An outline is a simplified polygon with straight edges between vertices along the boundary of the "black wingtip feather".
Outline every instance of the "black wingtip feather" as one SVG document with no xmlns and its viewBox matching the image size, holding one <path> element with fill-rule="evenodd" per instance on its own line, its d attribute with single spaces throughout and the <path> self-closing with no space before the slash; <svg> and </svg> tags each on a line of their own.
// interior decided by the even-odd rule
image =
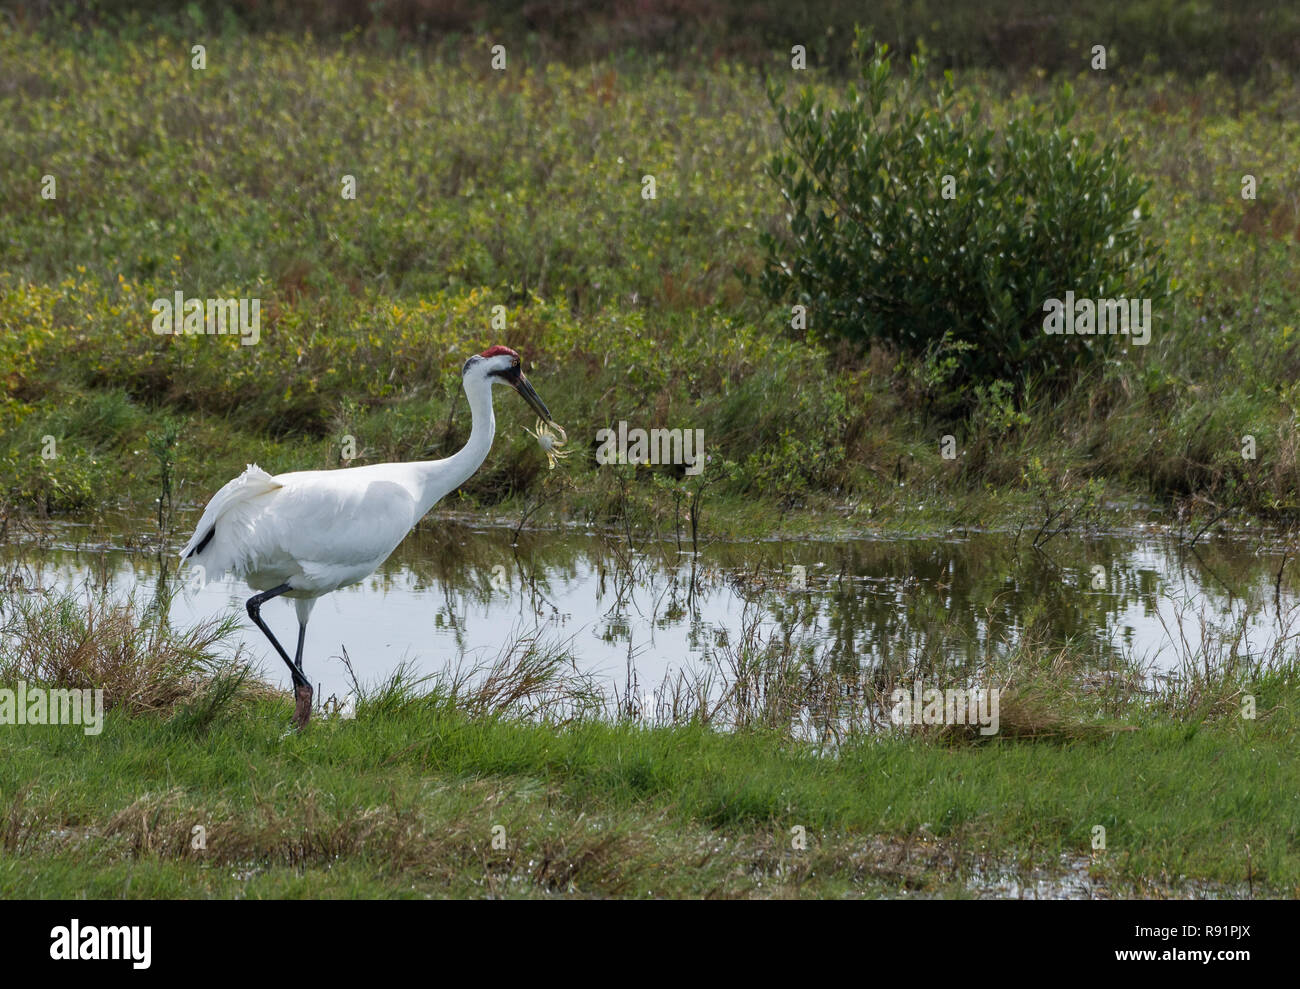
<svg viewBox="0 0 1300 989">
<path fill-rule="evenodd" d="M 201 553 L 211 540 L 215 534 L 215 524 L 213 526 L 194 549 L 183 558 L 186 559 Z"/>
</svg>

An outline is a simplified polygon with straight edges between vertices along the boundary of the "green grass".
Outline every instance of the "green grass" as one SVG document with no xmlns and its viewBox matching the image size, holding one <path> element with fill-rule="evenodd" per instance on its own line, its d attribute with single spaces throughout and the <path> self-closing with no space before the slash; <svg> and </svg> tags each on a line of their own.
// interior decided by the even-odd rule
<svg viewBox="0 0 1300 989">
<path fill-rule="evenodd" d="M 1297 800 L 1300 780 L 1289 739 L 1276 731 L 1221 732 L 1156 722 L 1102 741 L 1070 744 L 1007 742 L 958 749 L 901 740 L 861 743 L 829 758 L 764 734 L 590 724 L 565 729 L 467 717 L 414 703 L 386 715 L 315 724 L 305 735 L 284 737 L 289 705 L 271 700 L 242 706 L 200 736 L 153 717 L 109 716 L 103 735 L 89 739 L 73 728 L 0 731 L 0 888 L 6 896 L 385 896 L 508 895 L 754 896 L 943 893 L 978 865 L 1053 871 L 1060 858 L 1092 858 L 1091 872 L 1103 889 L 1186 895 L 1198 879 L 1241 894 L 1247 879 L 1247 845 L 1256 894 L 1300 892 Z M 1106 852 L 1091 852 L 1092 828 L 1106 827 Z M 808 832 L 806 851 L 791 848 L 792 827 Z M 206 828 L 206 850 L 191 847 L 194 826 Z M 495 825 L 505 827 L 506 849 L 491 848 Z"/>
</svg>

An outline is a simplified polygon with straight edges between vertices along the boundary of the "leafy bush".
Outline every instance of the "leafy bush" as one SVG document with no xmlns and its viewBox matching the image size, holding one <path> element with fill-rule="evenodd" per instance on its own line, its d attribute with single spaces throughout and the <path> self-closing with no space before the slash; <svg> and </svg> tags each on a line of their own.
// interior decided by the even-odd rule
<svg viewBox="0 0 1300 989">
<path fill-rule="evenodd" d="M 1125 165 L 1123 143 L 1097 147 L 1093 137 L 1066 131 L 1075 106 L 1068 85 L 1058 90 L 1051 110 L 1021 106 L 999 130 L 985 120 L 979 105 L 961 106 L 950 75 L 935 83 L 927 74 L 924 58 L 913 58 L 906 78 L 896 81 L 886 46 L 876 46 L 872 58 L 860 58 L 863 87 L 849 86 L 843 106 L 829 109 L 806 87 L 792 107 L 784 105 L 781 85 L 770 82 L 769 93 L 786 145 L 768 164 L 788 208 L 791 236 L 760 235 L 767 256 L 761 284 L 770 298 L 805 304 L 810 330 L 863 343 L 879 338 L 920 356 L 943 343 L 959 362 L 953 385 L 979 381 L 1061 380 L 1074 362 L 1090 359 L 1114 344 L 1117 337 L 1052 336 L 1043 332 L 1044 301 L 1073 291 L 1079 298 L 1150 298 L 1154 309 L 1169 290 L 1163 257 L 1142 235 L 1144 185 Z"/>
<path fill-rule="evenodd" d="M 799 362 L 805 353 L 790 347 L 779 352 L 779 359 L 769 362 L 763 372 L 737 381 L 720 397 L 716 411 L 707 417 L 714 426 L 715 442 L 720 449 L 750 451 L 740 460 L 743 487 L 792 502 L 812 490 L 841 491 L 847 480 L 849 406 L 847 383 L 819 375 L 809 375 Z"/>
<path fill-rule="evenodd" d="M 5 482 L 0 494 L 20 505 L 32 507 L 45 514 L 70 511 L 87 506 L 106 488 L 103 465 L 83 450 L 65 448 L 57 458 L 45 459 L 35 454 L 20 456 L 17 451 L 11 451 L 3 463 Z"/>
</svg>

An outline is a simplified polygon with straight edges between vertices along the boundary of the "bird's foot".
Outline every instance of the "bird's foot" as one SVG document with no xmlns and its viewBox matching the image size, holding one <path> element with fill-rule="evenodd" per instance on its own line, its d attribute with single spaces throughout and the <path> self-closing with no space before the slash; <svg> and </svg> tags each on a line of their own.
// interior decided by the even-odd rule
<svg viewBox="0 0 1300 989">
<path fill-rule="evenodd" d="M 295 687 L 295 706 L 294 725 L 301 730 L 306 726 L 310 718 L 313 699 L 313 689 L 308 683 Z"/>
</svg>

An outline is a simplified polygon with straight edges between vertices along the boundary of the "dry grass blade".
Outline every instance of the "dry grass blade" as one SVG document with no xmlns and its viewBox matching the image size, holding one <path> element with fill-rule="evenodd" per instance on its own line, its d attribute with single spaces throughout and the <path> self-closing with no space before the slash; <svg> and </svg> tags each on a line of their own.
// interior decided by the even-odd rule
<svg viewBox="0 0 1300 989">
<path fill-rule="evenodd" d="M 203 691 L 214 670 L 213 654 L 238 626 L 233 618 L 211 619 L 179 631 L 162 621 L 144 618 L 132 600 L 118 601 L 106 595 L 88 596 L 80 601 L 70 594 L 50 600 L 38 598 L 19 602 L 0 629 L 0 680 L 11 682 L 19 680 L 74 689 L 103 689 L 105 709 L 124 708 L 132 712 L 169 710 Z"/>
</svg>

